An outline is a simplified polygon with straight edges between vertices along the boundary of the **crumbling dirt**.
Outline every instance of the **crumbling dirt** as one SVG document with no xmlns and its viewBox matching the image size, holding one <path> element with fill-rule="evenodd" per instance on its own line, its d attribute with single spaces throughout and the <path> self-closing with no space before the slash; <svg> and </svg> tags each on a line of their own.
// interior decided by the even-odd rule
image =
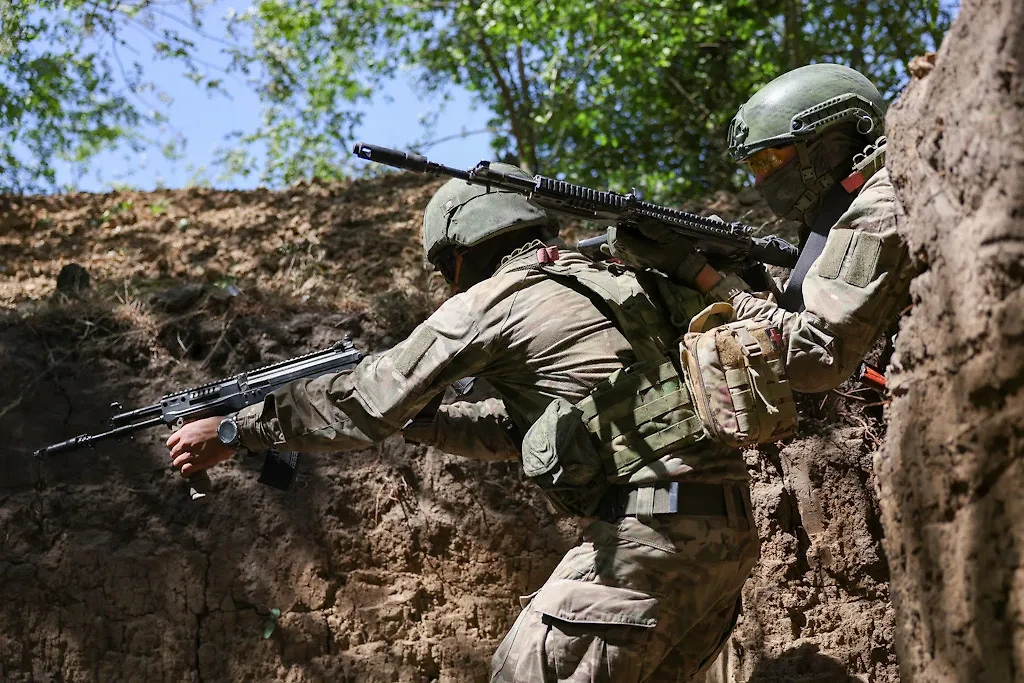
<svg viewBox="0 0 1024 683">
<path fill-rule="evenodd" d="M 477 463 L 392 439 L 363 452 L 303 457 L 297 490 L 285 494 L 256 484 L 257 459 L 242 458 L 213 472 L 215 495 L 195 505 L 167 466 L 164 432 L 38 461 L 30 453 L 41 445 L 104 427 L 111 400 L 132 407 L 155 401 L 166 392 L 327 345 L 348 332 L 367 351 L 397 342 L 442 299 L 443 286 L 422 271 L 418 235 L 421 210 L 438 183 L 403 174 L 350 184 L 300 186 L 284 192 L 199 190 L 7 198 L 0 210 L 0 375 L 7 385 L 0 406 L 0 557 L 0 679 L 16 681 L 206 680 L 365 681 L 486 681 L 490 654 L 518 611 L 516 596 L 534 591 L 577 537 L 572 521 L 553 517 L 515 465 Z M 883 437 L 877 393 L 848 385 L 839 393 L 804 399 L 806 437 L 747 454 L 764 555 L 744 593 L 745 612 L 718 669 L 729 681 L 896 681 L 893 627 L 871 470 L 871 453 Z M 766 220 L 755 195 L 721 195 L 708 201 L 709 210 L 758 225 Z M 56 293 L 56 275 L 72 261 L 91 275 L 89 289 Z"/>
<path fill-rule="evenodd" d="M 1018 0 L 981 0 L 964 4 L 927 77 L 912 84 L 888 116 L 893 179 L 905 213 L 899 227 L 923 271 L 913 285 L 914 306 L 901 329 L 891 380 L 894 395 L 891 430 L 879 468 L 903 679 L 939 683 L 958 681 L 1019 681 L 1024 673 L 1024 496 L 1024 173 L 1024 5 Z"/>
</svg>

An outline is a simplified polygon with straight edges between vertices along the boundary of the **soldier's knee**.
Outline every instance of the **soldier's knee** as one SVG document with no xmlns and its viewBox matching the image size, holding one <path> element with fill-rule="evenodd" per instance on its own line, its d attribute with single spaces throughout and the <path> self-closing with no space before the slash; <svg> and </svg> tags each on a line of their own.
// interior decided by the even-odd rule
<svg viewBox="0 0 1024 683">
<path fill-rule="evenodd" d="M 655 623 L 657 600 L 636 591 L 570 580 L 557 580 L 546 585 L 522 613 L 492 659 L 492 682 L 521 683 L 544 680 L 628 683 L 639 680 Z"/>
</svg>

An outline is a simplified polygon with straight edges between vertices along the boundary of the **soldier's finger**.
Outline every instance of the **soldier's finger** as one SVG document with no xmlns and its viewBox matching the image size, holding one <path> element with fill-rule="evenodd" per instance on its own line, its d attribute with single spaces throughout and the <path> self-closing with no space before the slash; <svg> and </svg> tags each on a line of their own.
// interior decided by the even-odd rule
<svg viewBox="0 0 1024 683">
<path fill-rule="evenodd" d="M 169 457 L 173 460 L 181 454 L 190 450 L 191 444 L 190 444 L 184 440 L 181 440 L 173 446 L 170 450 Z"/>
<path fill-rule="evenodd" d="M 175 430 L 169 437 L 166 442 L 167 447 L 171 448 L 177 444 L 181 437 L 181 430 Z"/>
<path fill-rule="evenodd" d="M 173 466 L 180 468 L 189 463 L 194 461 L 196 455 L 190 451 L 186 451 L 181 453 L 175 457 L 172 462 Z"/>
</svg>

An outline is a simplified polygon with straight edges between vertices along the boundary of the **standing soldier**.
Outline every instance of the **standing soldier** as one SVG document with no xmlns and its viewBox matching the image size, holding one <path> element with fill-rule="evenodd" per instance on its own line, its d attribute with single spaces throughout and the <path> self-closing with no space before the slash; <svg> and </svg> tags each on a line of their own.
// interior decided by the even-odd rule
<svg viewBox="0 0 1024 683">
<path fill-rule="evenodd" d="M 837 64 L 816 64 L 795 69 L 771 81 L 740 107 L 729 128 L 729 151 L 736 160 L 745 163 L 754 176 L 755 186 L 778 217 L 801 221 L 801 254 L 785 289 L 768 300 L 737 289 L 725 294 L 739 320 L 762 319 L 780 330 L 787 374 L 793 390 L 817 393 L 835 388 L 854 372 L 879 335 L 889 326 L 907 298 L 912 270 L 907 250 L 896 230 L 896 198 L 884 161 L 885 141 L 883 134 L 885 103 L 875 86 L 857 71 Z M 644 233 L 617 231 L 611 249 L 633 265 L 655 268 L 671 275 L 680 271 L 679 262 L 693 250 L 675 236 L 645 228 Z"/>
<path fill-rule="evenodd" d="M 425 211 L 423 238 L 427 259 L 457 291 L 400 345 L 361 362 L 352 372 L 297 381 L 229 417 L 200 420 L 184 426 L 167 440 L 172 460 L 188 476 L 230 457 L 237 448 L 312 451 L 341 451 L 364 448 L 395 433 L 451 383 L 468 376 L 484 377 L 503 399 L 441 412 L 435 424 L 415 427 L 414 439 L 465 449 L 468 429 L 483 437 L 479 455 L 500 456 L 514 440 L 520 446 L 523 467 L 557 509 L 584 519 L 583 543 L 570 550 L 543 586 L 523 601 L 524 609 L 492 659 L 493 681 L 688 681 L 708 666 L 723 645 L 738 615 L 740 590 L 759 554 L 745 467 L 739 451 L 711 438 L 697 415 L 680 371 L 677 341 L 688 321 L 706 307 L 703 295 L 661 277 L 593 263 L 576 253 L 550 246 L 550 218 L 519 195 L 451 180 L 434 195 Z"/>
</svg>

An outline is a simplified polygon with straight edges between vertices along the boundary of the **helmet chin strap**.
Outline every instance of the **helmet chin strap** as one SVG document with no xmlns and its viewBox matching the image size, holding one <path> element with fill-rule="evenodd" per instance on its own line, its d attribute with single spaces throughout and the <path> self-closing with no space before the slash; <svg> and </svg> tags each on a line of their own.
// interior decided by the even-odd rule
<svg viewBox="0 0 1024 683">
<path fill-rule="evenodd" d="M 456 250 L 454 258 L 455 262 L 452 282 L 450 284 L 450 296 L 453 296 L 461 291 L 459 281 L 459 277 L 462 271 L 463 259 L 462 253 Z"/>
<path fill-rule="evenodd" d="M 823 176 L 818 177 L 812 163 L 808 146 L 806 142 L 797 142 L 795 145 L 800 166 L 800 172 L 805 191 L 797 200 L 793 208 L 785 217 L 790 220 L 800 221 L 808 225 L 813 223 L 814 215 L 809 215 L 808 210 L 812 208 L 816 209 L 820 198 L 836 182 L 830 171 L 826 171 Z"/>
</svg>

